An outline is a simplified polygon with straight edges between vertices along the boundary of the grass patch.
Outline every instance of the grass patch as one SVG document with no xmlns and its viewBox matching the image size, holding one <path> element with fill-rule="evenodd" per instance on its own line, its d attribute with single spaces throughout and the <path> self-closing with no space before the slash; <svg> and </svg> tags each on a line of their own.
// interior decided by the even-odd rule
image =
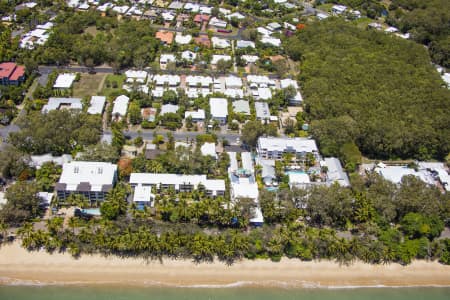
<svg viewBox="0 0 450 300">
<path fill-rule="evenodd" d="M 101 86 L 100 86 L 105 75 L 105 74 L 100 73 L 98 74 L 81 74 L 81 78 L 78 82 L 74 83 L 73 90 L 73 96 L 76 97 L 81 97 L 96 95 L 99 91 Z"/>
<path fill-rule="evenodd" d="M 324 11 L 331 12 L 331 10 L 334 4 L 332 3 L 325 3 L 327 4 L 322 4 L 317 6 L 316 9 Z"/>
<path fill-rule="evenodd" d="M 112 93 L 116 91 L 122 90 L 122 86 L 127 76 L 123 75 L 108 74 L 105 79 L 101 93 L 103 95 L 108 97 Z"/>
</svg>

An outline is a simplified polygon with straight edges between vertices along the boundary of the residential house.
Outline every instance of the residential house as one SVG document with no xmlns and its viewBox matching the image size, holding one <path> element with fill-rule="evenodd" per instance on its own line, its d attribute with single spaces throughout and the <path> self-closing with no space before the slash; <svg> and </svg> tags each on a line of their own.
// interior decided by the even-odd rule
<svg viewBox="0 0 450 300">
<path fill-rule="evenodd" d="M 239 40 L 238 39 L 236 47 L 239 49 L 252 48 L 254 49 L 255 47 L 255 43 L 253 41 Z"/>
<path fill-rule="evenodd" d="M 226 28 L 227 24 L 227 22 L 223 20 L 221 20 L 216 17 L 212 17 L 209 22 L 209 25 L 218 28 Z"/>
<path fill-rule="evenodd" d="M 161 40 L 162 43 L 168 45 L 172 44 L 174 38 L 174 34 L 173 32 L 165 31 L 158 31 L 156 34 L 156 38 L 160 40 Z"/>
<path fill-rule="evenodd" d="M 192 39 L 192 35 L 182 35 L 181 33 L 177 33 L 175 37 L 175 42 L 178 44 L 182 45 L 186 45 L 190 43 Z"/>
<path fill-rule="evenodd" d="M 197 54 L 189 50 L 186 50 L 181 53 L 181 59 L 186 61 L 188 62 L 192 62 L 196 59 L 197 55 Z"/>
<path fill-rule="evenodd" d="M 208 156 L 208 155 L 216 159 L 218 158 L 216 151 L 216 147 L 215 143 L 211 143 L 205 142 L 200 148 L 200 150 L 203 156 Z"/>
<path fill-rule="evenodd" d="M 103 114 L 103 112 L 105 105 L 106 101 L 106 97 L 104 96 L 92 96 L 90 101 L 90 105 L 87 111 L 88 114 Z"/>
<path fill-rule="evenodd" d="M 213 120 L 216 120 L 222 125 L 226 124 L 227 120 L 228 112 L 228 103 L 227 99 L 223 98 L 210 98 L 209 100 L 210 110 L 211 116 Z"/>
<path fill-rule="evenodd" d="M 117 178 L 117 165 L 105 162 L 72 161 L 63 165 L 62 172 L 59 180 L 55 187 L 55 191 L 59 200 L 62 201 L 66 200 L 71 194 L 80 194 L 88 198 L 91 202 L 95 202 L 104 200 L 106 195 L 113 187 Z"/>
<path fill-rule="evenodd" d="M 53 86 L 53 88 L 58 89 L 70 89 L 72 86 L 76 78 L 76 74 L 70 73 L 62 73 L 64 74 L 59 74 Z"/>
<path fill-rule="evenodd" d="M 41 112 L 43 113 L 47 113 L 53 110 L 72 109 L 76 109 L 81 110 L 82 108 L 82 103 L 80 98 L 60 98 L 53 97 L 49 98 L 48 103 L 42 107 Z"/>
<path fill-rule="evenodd" d="M 116 121 L 126 117 L 128 106 L 129 101 L 129 97 L 128 97 L 124 95 L 120 95 L 115 99 L 112 112 L 112 119 Z"/>
<path fill-rule="evenodd" d="M 170 9 L 177 10 L 181 10 L 185 4 L 182 2 L 178 1 L 174 1 L 167 7 Z"/>
<path fill-rule="evenodd" d="M 280 47 L 281 45 L 281 40 L 277 38 L 269 37 L 262 37 L 260 40 L 261 43 L 263 44 L 270 45 L 276 47 Z"/>
<path fill-rule="evenodd" d="M 23 82 L 25 81 L 25 67 L 23 66 L 16 65 L 15 63 L 11 62 L 0 63 L 0 85 L 18 85 Z"/>
<path fill-rule="evenodd" d="M 327 168 L 326 175 L 327 173 L 327 182 L 328 184 L 332 184 L 336 182 L 341 186 L 344 187 L 349 187 L 350 183 L 349 179 L 347 175 L 344 171 L 340 162 L 339 159 L 332 157 L 328 158 L 325 158 L 323 163 L 321 163 L 321 166 Z"/>
<path fill-rule="evenodd" d="M 175 55 L 171 54 L 161 54 L 160 59 L 160 67 L 163 71 L 164 70 L 167 68 L 168 63 L 173 62 L 175 63 L 176 62 L 176 58 Z"/>
<path fill-rule="evenodd" d="M 228 48 L 231 47 L 230 41 L 229 40 L 217 37 L 212 37 L 211 40 L 213 47 L 213 48 L 222 49 Z"/>
<path fill-rule="evenodd" d="M 162 105 L 160 115 L 163 116 L 164 114 L 171 113 L 177 113 L 179 109 L 179 107 L 178 105 L 168 104 L 164 104 L 166 105 Z"/>
<path fill-rule="evenodd" d="M 236 113 L 238 113 L 246 115 L 250 115 L 251 111 L 250 110 L 249 102 L 246 100 L 236 100 L 238 101 L 233 101 L 232 105 L 233 107 L 233 111 Z"/>
<path fill-rule="evenodd" d="M 257 119 L 263 121 L 270 120 L 271 114 L 270 116 L 270 112 L 268 104 L 265 102 L 255 102 L 256 117 Z"/>
<path fill-rule="evenodd" d="M 204 22 L 208 22 L 210 18 L 210 17 L 211 16 L 202 14 L 198 14 L 194 16 L 194 22 L 200 24 Z"/>
<path fill-rule="evenodd" d="M 194 123 L 201 122 L 202 122 L 205 120 L 206 114 L 205 116 L 205 111 L 202 109 L 200 109 L 196 111 L 186 111 L 185 114 L 185 119 L 189 118 L 190 117 Z"/>
<path fill-rule="evenodd" d="M 333 14 L 340 15 L 344 13 L 347 9 L 347 7 L 343 5 L 333 5 L 331 10 Z"/>
<path fill-rule="evenodd" d="M 227 55 L 214 55 L 212 56 L 211 65 L 217 65 L 218 61 L 222 60 L 227 61 L 231 61 L 231 56 Z"/>
<path fill-rule="evenodd" d="M 272 31 L 277 31 L 282 29 L 282 25 L 280 25 L 280 24 L 276 22 L 271 22 L 273 23 L 269 23 L 267 26 L 267 30 L 268 29 Z"/>
<path fill-rule="evenodd" d="M 157 110 L 154 108 L 149 107 L 147 108 L 143 108 L 141 109 L 141 113 L 143 120 L 145 120 L 149 122 L 153 122 L 156 120 Z"/>
</svg>

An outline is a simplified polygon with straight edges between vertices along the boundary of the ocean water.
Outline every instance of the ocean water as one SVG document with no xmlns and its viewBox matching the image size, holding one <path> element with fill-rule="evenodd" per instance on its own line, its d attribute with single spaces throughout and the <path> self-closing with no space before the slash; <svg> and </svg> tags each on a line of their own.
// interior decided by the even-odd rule
<svg viewBox="0 0 450 300">
<path fill-rule="evenodd" d="M 0 300 L 40 299 L 44 300 L 79 300 L 83 299 L 106 300 L 138 300 L 142 299 L 181 300 L 213 300 L 232 299 L 239 300 L 243 299 L 250 300 L 306 299 L 315 300 L 370 300 L 378 299 L 387 300 L 450 300 L 450 287 L 446 288 L 439 287 L 421 288 L 341 288 L 334 289 L 318 288 L 304 288 L 300 289 L 282 288 L 259 288 L 241 287 L 219 288 L 188 288 L 166 287 L 162 288 L 156 287 L 129 287 L 93 286 L 89 287 L 83 286 L 0 286 Z"/>
</svg>

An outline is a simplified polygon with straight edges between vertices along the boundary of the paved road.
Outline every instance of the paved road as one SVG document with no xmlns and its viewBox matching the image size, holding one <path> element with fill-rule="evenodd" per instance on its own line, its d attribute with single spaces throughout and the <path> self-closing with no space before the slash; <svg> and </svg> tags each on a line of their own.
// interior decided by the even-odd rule
<svg viewBox="0 0 450 300">
<path fill-rule="evenodd" d="M 144 139 L 149 140 L 153 139 L 153 136 L 155 131 L 159 134 L 164 135 L 162 136 L 167 136 L 168 133 L 172 133 L 176 141 L 177 140 L 182 141 L 187 139 L 191 140 L 195 140 L 196 136 L 205 133 L 201 132 L 184 132 L 163 130 L 146 130 L 138 133 L 137 131 L 126 131 L 125 129 L 124 133 L 126 137 L 133 139 L 140 135 Z M 230 142 L 235 142 L 238 137 L 241 135 L 237 133 L 214 133 L 221 139 L 226 139 Z M 111 134 L 111 130 L 105 130 L 103 134 Z"/>
</svg>

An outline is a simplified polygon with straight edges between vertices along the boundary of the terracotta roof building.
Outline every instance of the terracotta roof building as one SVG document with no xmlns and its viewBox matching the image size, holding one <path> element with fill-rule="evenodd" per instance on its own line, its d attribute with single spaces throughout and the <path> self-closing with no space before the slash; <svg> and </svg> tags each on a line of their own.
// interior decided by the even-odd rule
<svg viewBox="0 0 450 300">
<path fill-rule="evenodd" d="M 23 66 L 19 66 L 14 63 L 10 62 L 0 63 L 0 84 L 3 85 L 18 85 L 24 81 L 25 79 L 25 69 Z"/>
<path fill-rule="evenodd" d="M 167 44 L 172 44 L 174 38 L 174 34 L 173 32 L 163 31 L 158 31 L 156 34 L 156 38 L 160 40 L 161 40 L 162 43 Z"/>
</svg>

